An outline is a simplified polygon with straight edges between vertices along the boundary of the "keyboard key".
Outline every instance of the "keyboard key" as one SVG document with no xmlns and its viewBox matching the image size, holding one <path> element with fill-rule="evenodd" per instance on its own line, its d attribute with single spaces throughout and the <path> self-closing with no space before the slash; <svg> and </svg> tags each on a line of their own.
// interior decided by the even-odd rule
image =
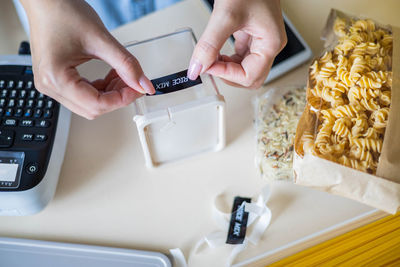
<svg viewBox="0 0 400 267">
<path fill-rule="evenodd" d="M 7 108 L 6 112 L 5 113 L 6 118 L 7 117 L 11 117 L 13 114 L 13 109 L 11 108 Z"/>
<path fill-rule="evenodd" d="M 42 114 L 43 113 L 41 109 L 35 109 L 34 114 L 34 118 L 40 118 Z"/>
<path fill-rule="evenodd" d="M 22 89 L 24 84 L 24 82 L 22 81 L 18 81 L 16 89 L 17 88 L 18 89 Z"/>
<path fill-rule="evenodd" d="M 17 90 L 11 90 L 9 97 L 12 98 L 16 98 L 17 96 Z"/>
<path fill-rule="evenodd" d="M 4 80 L 0 80 L 0 89 L 6 88 L 5 87 L 5 81 Z"/>
<path fill-rule="evenodd" d="M 41 121 L 37 121 L 36 125 L 37 127 L 41 127 L 46 128 L 50 126 L 50 122 L 46 120 L 39 120 Z"/>
<path fill-rule="evenodd" d="M 25 73 L 23 74 L 28 75 L 33 75 L 33 70 L 31 66 L 27 66 L 25 70 Z"/>
<path fill-rule="evenodd" d="M 24 115 L 24 117 L 31 117 L 32 115 L 32 110 L 30 109 L 26 109 Z"/>
<path fill-rule="evenodd" d="M 48 140 L 47 139 L 47 135 L 43 134 L 36 134 L 34 140 L 36 141 L 40 141 L 40 142 Z"/>
<path fill-rule="evenodd" d="M 26 103 L 26 107 L 28 108 L 32 108 L 34 105 L 34 100 L 33 99 L 29 99 Z"/>
<path fill-rule="evenodd" d="M 44 118 L 47 118 L 48 119 L 52 117 L 52 111 L 48 109 L 46 109 L 44 113 Z"/>
<path fill-rule="evenodd" d="M 34 125 L 34 121 L 32 120 L 21 120 L 20 122 L 20 126 L 25 127 L 32 127 Z"/>
<path fill-rule="evenodd" d="M 37 109 L 38 108 L 42 108 L 44 105 L 44 101 L 40 99 L 39 99 L 36 104 Z"/>
<path fill-rule="evenodd" d="M 20 93 L 20 98 L 25 98 L 27 94 L 27 91 L 25 90 L 21 90 Z"/>
<path fill-rule="evenodd" d="M 40 93 L 39 92 L 38 98 L 40 99 L 42 99 L 46 96 L 44 94 Z"/>
<path fill-rule="evenodd" d="M 21 117 L 23 114 L 23 110 L 20 108 L 19 108 L 15 111 L 14 116 L 17 117 Z"/>
<path fill-rule="evenodd" d="M 17 122 L 17 120 L 13 119 L 7 119 L 3 121 L 3 125 L 8 126 L 16 126 Z"/>
<path fill-rule="evenodd" d="M 24 107 L 25 101 L 24 99 L 18 99 L 17 103 L 17 107 L 22 108 L 20 107 Z"/>
<path fill-rule="evenodd" d="M 0 107 L 3 107 L 5 104 L 5 100 L 6 99 L 2 98 L 0 100 Z"/>
<path fill-rule="evenodd" d="M 46 108 L 51 109 L 54 105 L 54 101 L 52 100 L 48 100 L 47 103 Z"/>
<path fill-rule="evenodd" d="M 14 107 L 15 105 L 15 99 L 10 99 L 8 103 L 8 107 Z"/>
<path fill-rule="evenodd" d="M 30 175 L 32 175 L 38 172 L 39 168 L 39 166 L 37 162 L 31 162 L 30 164 L 29 162 L 25 168 L 25 171 Z"/>
<path fill-rule="evenodd" d="M 22 89 L 24 86 L 24 82 L 22 81 L 18 81 L 17 85 L 17 89 Z"/>
<path fill-rule="evenodd" d="M 0 115 L 3 115 L 4 111 L 4 109 L 2 108 L 0 108 Z"/>
<path fill-rule="evenodd" d="M 4 98 L 7 97 L 8 91 L 7 89 L 3 89 L 0 94 L 0 97 Z"/>
<path fill-rule="evenodd" d="M 6 147 L 10 147 L 12 145 L 14 136 L 14 131 L 10 130 L 0 130 L 0 147 L 4 148 Z"/>
<path fill-rule="evenodd" d="M 22 140 L 25 141 L 32 141 L 33 139 L 33 134 L 23 134 L 21 137 Z"/>
<path fill-rule="evenodd" d="M 7 88 L 10 89 L 14 88 L 15 84 L 16 83 L 12 80 L 10 80 L 7 85 Z"/>
<path fill-rule="evenodd" d="M 25 87 L 25 89 L 32 89 L 33 87 L 33 82 L 32 81 L 28 81 Z"/>
<path fill-rule="evenodd" d="M 29 90 L 29 98 L 35 98 L 36 96 L 36 91 L 35 90 L 31 90 L 30 92 Z"/>
</svg>

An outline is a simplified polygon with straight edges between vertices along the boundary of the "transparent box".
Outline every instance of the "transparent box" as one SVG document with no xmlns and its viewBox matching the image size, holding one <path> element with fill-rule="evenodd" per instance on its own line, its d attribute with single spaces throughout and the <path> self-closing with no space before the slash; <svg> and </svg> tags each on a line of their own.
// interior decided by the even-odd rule
<svg viewBox="0 0 400 267">
<path fill-rule="evenodd" d="M 139 61 L 146 75 L 153 83 L 157 90 L 157 95 L 145 95 L 135 101 L 134 105 L 136 113 L 134 117 L 137 127 L 146 162 L 146 167 L 153 167 L 208 151 L 219 151 L 225 146 L 225 104 L 224 97 L 220 94 L 212 77 L 206 74 L 201 75 L 197 82 L 192 82 L 186 77 L 186 73 L 196 41 L 195 37 L 191 29 L 184 29 L 169 34 L 138 42 L 128 43 L 126 47 Z M 159 85 L 166 88 L 158 90 Z M 165 90 L 176 90 L 171 92 L 165 92 Z"/>
</svg>

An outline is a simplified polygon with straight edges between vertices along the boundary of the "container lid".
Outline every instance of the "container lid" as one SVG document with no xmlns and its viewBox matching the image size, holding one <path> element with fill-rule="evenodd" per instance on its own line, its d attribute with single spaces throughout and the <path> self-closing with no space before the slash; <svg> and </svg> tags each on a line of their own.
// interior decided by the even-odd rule
<svg viewBox="0 0 400 267">
<path fill-rule="evenodd" d="M 196 40 L 192 31 L 189 27 L 178 31 L 157 37 L 142 41 L 136 42 L 131 42 L 125 45 L 126 49 L 136 57 L 140 63 L 147 77 L 151 80 L 182 71 L 188 68 Z"/>
<path fill-rule="evenodd" d="M 65 267 L 74 266 L 97 267 L 111 267 L 115 266 L 124 267 L 134 266 L 139 267 L 146 267 L 150 266 L 159 267 L 170 267 L 172 262 L 164 255 L 160 253 L 147 251 L 106 247 L 43 241 L 11 238 L 0 237 L 0 258 L 1 266 L 17 267 L 34 266 L 50 267 L 52 266 Z"/>
<path fill-rule="evenodd" d="M 146 96 L 139 98 L 135 101 L 136 115 L 143 115 L 154 112 L 161 111 L 183 104 L 212 96 L 213 101 L 220 96 L 214 82 L 210 76 L 206 74 L 199 77 L 196 81 L 192 81 L 187 78 L 187 70 L 195 46 L 196 40 L 192 30 L 189 27 L 175 32 L 146 40 L 138 42 L 132 42 L 125 45 L 126 49 L 136 57 L 140 63 L 144 72 L 154 85 L 156 90 L 156 95 Z"/>
</svg>

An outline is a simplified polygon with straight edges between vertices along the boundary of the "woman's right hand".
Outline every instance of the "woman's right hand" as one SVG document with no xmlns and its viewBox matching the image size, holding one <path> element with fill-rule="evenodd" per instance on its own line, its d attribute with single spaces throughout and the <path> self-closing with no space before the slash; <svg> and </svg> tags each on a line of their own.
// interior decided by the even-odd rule
<svg viewBox="0 0 400 267">
<path fill-rule="evenodd" d="M 107 30 L 94 10 L 84 0 L 21 0 L 29 19 L 34 78 L 36 88 L 41 92 L 53 98 L 74 112 L 88 119 L 93 119 L 100 115 L 130 104 L 137 98 L 146 93 L 152 94 L 156 92 L 149 79 L 145 76 L 137 59 L 124 48 Z M 105 78 L 91 82 L 80 76 L 76 68 L 79 65 L 92 59 L 102 59 L 113 68 Z"/>
</svg>

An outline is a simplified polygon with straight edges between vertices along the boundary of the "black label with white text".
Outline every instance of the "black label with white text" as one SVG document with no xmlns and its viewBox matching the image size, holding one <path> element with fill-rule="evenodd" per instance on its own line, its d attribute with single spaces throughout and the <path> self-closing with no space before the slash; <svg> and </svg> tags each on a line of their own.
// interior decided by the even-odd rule
<svg viewBox="0 0 400 267">
<path fill-rule="evenodd" d="M 187 70 L 183 70 L 183 71 L 166 76 L 151 80 L 152 83 L 156 91 L 155 95 L 170 93 L 194 86 L 202 83 L 200 76 L 195 80 L 190 80 L 187 76 Z"/>
<path fill-rule="evenodd" d="M 249 198 L 235 197 L 232 209 L 232 211 L 229 228 L 228 235 L 226 243 L 229 244 L 242 244 L 244 241 L 246 233 L 248 217 L 248 212 L 245 212 L 244 208 L 244 204 L 242 207 L 241 205 L 244 201 L 250 203 L 251 203 L 251 199 Z"/>
</svg>

